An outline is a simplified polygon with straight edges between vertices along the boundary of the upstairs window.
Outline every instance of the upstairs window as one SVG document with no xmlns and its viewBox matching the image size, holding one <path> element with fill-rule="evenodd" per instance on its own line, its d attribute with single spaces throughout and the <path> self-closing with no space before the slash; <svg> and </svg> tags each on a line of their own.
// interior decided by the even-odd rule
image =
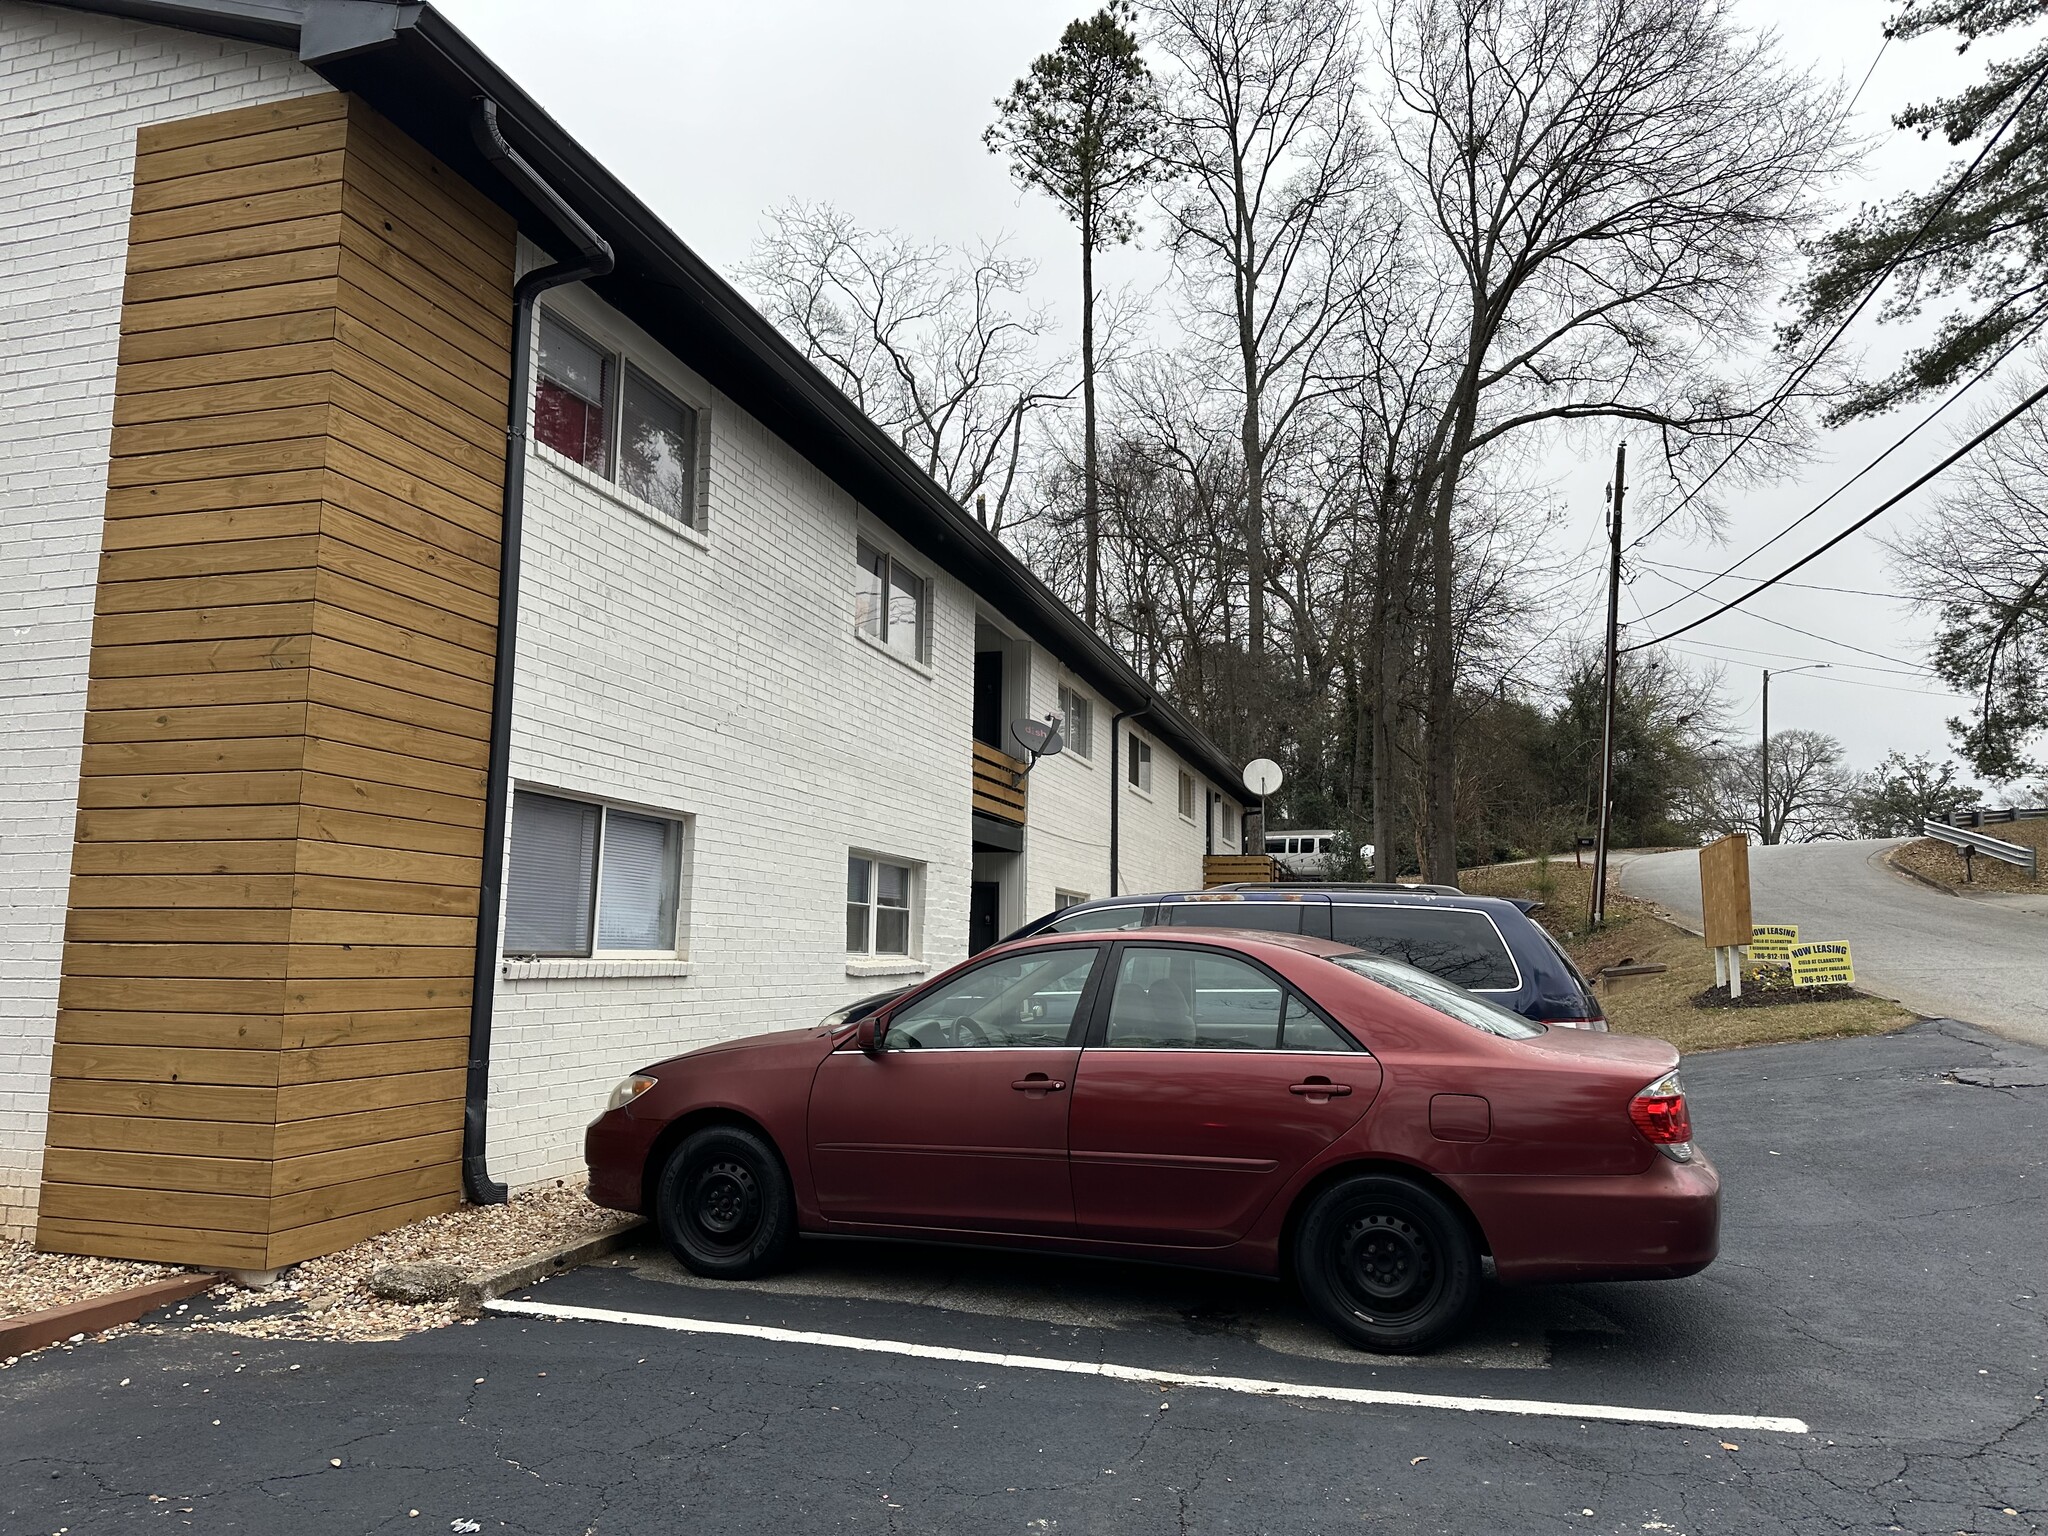
<svg viewBox="0 0 2048 1536">
<path fill-rule="evenodd" d="M 855 620 L 857 629 L 882 645 L 920 664 L 929 661 L 929 584 L 889 554 L 863 541 L 858 544 L 855 580 Z"/>
<path fill-rule="evenodd" d="M 1177 805 L 1179 816 L 1190 821 L 1194 820 L 1196 800 L 1195 781 L 1189 772 L 1183 770 L 1178 773 L 1178 798 Z"/>
<path fill-rule="evenodd" d="M 1133 735 L 1128 740 L 1127 778 L 1132 788 L 1149 795 L 1152 788 L 1152 749 L 1150 744 Z"/>
<path fill-rule="evenodd" d="M 539 321 L 539 364 L 533 407 L 533 434 L 539 442 L 630 495 L 689 526 L 696 525 L 698 414 L 638 369 L 545 312 Z"/>
<path fill-rule="evenodd" d="M 1092 758 L 1092 702 L 1089 697 L 1071 686 L 1063 684 L 1058 688 L 1058 708 L 1063 718 L 1062 731 L 1067 750 L 1082 758 Z"/>
</svg>

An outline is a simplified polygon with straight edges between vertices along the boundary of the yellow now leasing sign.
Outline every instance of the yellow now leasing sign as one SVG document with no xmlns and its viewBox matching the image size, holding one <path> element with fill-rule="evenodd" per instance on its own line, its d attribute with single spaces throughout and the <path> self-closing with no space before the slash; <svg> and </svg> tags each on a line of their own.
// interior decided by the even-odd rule
<svg viewBox="0 0 2048 1536">
<path fill-rule="evenodd" d="M 1790 951 L 1798 939 L 1798 927 L 1794 925 L 1766 925 L 1753 927 L 1748 950 L 1750 960 L 1757 965 L 1784 966 L 1790 964 Z"/>
<path fill-rule="evenodd" d="M 1854 977 L 1849 943 L 1828 941 L 1796 944 L 1789 949 L 1789 960 L 1794 984 L 1799 986 L 1853 985 Z"/>
</svg>

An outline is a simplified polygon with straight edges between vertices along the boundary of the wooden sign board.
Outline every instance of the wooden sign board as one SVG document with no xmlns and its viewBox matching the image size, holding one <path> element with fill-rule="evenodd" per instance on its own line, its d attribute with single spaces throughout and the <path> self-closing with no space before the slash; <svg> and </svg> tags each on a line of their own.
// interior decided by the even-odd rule
<svg viewBox="0 0 2048 1536">
<path fill-rule="evenodd" d="M 1855 981 L 1849 943 L 1830 941 L 1793 945 L 1789 954 L 1793 982 L 1797 986 L 1851 985 Z"/>
<path fill-rule="evenodd" d="M 1725 837 L 1703 847 L 1699 853 L 1705 944 L 1716 949 L 1740 947 L 1750 942 L 1753 929 L 1751 908 L 1747 837 L 1738 834 Z"/>
<path fill-rule="evenodd" d="M 1760 925 L 1753 928 L 1748 947 L 1750 960 L 1755 964 L 1782 967 L 1790 964 L 1790 949 L 1797 942 L 1799 930 L 1796 925 Z"/>
</svg>

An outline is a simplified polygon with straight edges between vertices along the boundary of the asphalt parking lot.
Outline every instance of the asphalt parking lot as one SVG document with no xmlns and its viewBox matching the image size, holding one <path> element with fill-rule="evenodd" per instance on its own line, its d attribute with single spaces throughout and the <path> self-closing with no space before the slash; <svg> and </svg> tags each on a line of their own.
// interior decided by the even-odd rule
<svg viewBox="0 0 2048 1536">
<path fill-rule="evenodd" d="M 815 1244 L 796 1273 L 748 1286 L 704 1285 L 649 1248 L 562 1277 L 517 1297 L 575 1317 L 508 1313 L 386 1344 L 265 1343 L 167 1328 L 30 1358 L 0 1376 L 0 1528 L 9 1533 L 177 1529 L 304 1533 L 443 1529 L 473 1519 L 484 1532 L 949 1532 L 2028 1532 L 2048 1524 L 2048 1197 L 2048 1056 L 1953 1025 L 1927 1023 L 1898 1036 L 1713 1054 L 1686 1064 L 1699 1133 L 1727 1180 L 1724 1257 L 1704 1275 L 1675 1283 L 1494 1292 L 1472 1336 L 1423 1360 L 1385 1361 L 1335 1347 L 1278 1286 L 1133 1266 L 869 1245 Z"/>
</svg>

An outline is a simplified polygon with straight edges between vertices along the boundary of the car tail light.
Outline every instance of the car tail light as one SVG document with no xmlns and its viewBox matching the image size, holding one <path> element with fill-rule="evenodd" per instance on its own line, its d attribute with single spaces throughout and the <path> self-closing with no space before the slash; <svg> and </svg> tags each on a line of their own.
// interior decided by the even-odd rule
<svg viewBox="0 0 2048 1536">
<path fill-rule="evenodd" d="M 1674 1162 L 1689 1162 L 1693 1154 L 1691 1145 L 1692 1127 L 1678 1072 L 1673 1071 L 1642 1089 L 1630 1102 L 1629 1111 L 1631 1120 L 1643 1136 Z"/>
<path fill-rule="evenodd" d="M 1596 1015 L 1591 1017 L 1572 1017 L 1543 1020 L 1548 1026 L 1578 1029 L 1599 1032 L 1608 1032 L 1610 1026 L 1604 1017 Z"/>
</svg>

